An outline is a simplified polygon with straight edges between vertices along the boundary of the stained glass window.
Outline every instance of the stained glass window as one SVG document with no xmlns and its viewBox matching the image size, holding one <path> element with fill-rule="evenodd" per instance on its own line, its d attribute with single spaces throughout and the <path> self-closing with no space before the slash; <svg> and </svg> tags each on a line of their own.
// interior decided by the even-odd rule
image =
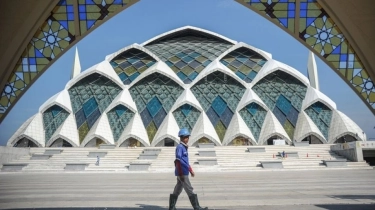
<svg viewBox="0 0 375 210">
<path fill-rule="evenodd" d="M 177 36 L 164 39 L 157 42 L 148 44 L 145 47 L 151 51 L 164 61 L 177 75 L 185 84 L 191 83 L 203 69 L 221 54 L 233 45 L 230 43 L 210 36 L 206 36 L 186 33 L 182 36 Z"/>
<path fill-rule="evenodd" d="M 230 69 L 240 78 L 248 83 L 250 83 L 255 77 L 259 71 L 262 67 L 267 61 L 264 57 L 250 49 L 243 47 L 241 47 L 229 53 L 223 57 L 220 61 L 223 64 Z"/>
<path fill-rule="evenodd" d="M 137 108 L 147 132 L 150 142 L 152 141 L 157 131 L 168 113 L 177 99 L 183 92 L 183 88 L 175 82 L 169 78 L 165 76 L 158 73 L 154 73 L 144 78 L 138 82 L 130 88 L 130 93 L 132 97 L 136 104 Z"/>
<path fill-rule="evenodd" d="M 61 107 L 57 105 L 53 105 L 53 106 L 47 109 L 43 114 L 43 123 L 45 134 L 45 143 L 47 143 L 55 132 L 64 122 L 69 115 L 69 114 L 66 110 Z"/>
<path fill-rule="evenodd" d="M 174 117 L 180 129 L 183 128 L 187 128 L 191 131 L 196 123 L 200 115 L 200 111 L 198 110 L 194 107 L 188 104 L 184 104 L 173 112 Z"/>
<path fill-rule="evenodd" d="M 115 143 L 119 140 L 119 139 L 124 130 L 130 121 L 134 116 L 134 112 L 133 112 L 129 109 L 123 105 L 120 104 L 113 108 L 108 112 L 107 113 L 108 120 L 111 128 Z"/>
<path fill-rule="evenodd" d="M 311 119 L 319 129 L 327 140 L 328 138 L 329 130 L 332 117 L 332 110 L 322 103 L 318 101 L 307 108 L 306 107 L 305 112 Z"/>
<path fill-rule="evenodd" d="M 221 72 L 214 72 L 209 75 L 205 78 L 201 80 L 191 88 L 191 90 L 205 111 L 207 115 L 215 129 L 221 141 L 223 140 L 224 136 L 238 104 L 242 97 L 246 89 L 237 81 Z"/>
<path fill-rule="evenodd" d="M 75 115 L 78 130 L 79 134 L 80 144 L 91 128 L 104 111 L 121 91 L 122 90 L 119 86 L 109 79 L 97 73 L 94 73 L 82 79 L 69 89 L 69 93 L 71 101 L 73 111 Z"/>
<path fill-rule="evenodd" d="M 261 106 L 254 102 L 249 104 L 245 107 L 241 109 L 239 113 L 246 124 L 251 131 L 256 141 L 258 142 L 260 134 L 265 117 L 267 113 L 267 111 L 261 107 Z"/>
<path fill-rule="evenodd" d="M 281 124 L 288 135 L 292 140 L 294 135 L 294 130 L 296 126 L 299 113 L 301 109 L 303 98 L 304 100 L 307 88 L 304 84 L 292 76 L 282 71 L 279 70 L 274 72 L 262 79 L 252 88 L 267 106 L 273 113 Z"/>
<path fill-rule="evenodd" d="M 148 68 L 157 62 L 156 61 L 156 60 L 146 53 L 134 48 L 126 51 L 117 56 L 113 59 L 110 62 L 110 63 L 118 75 L 122 82 L 126 85 L 130 84 L 133 80 L 134 80 L 143 72 Z"/>
</svg>

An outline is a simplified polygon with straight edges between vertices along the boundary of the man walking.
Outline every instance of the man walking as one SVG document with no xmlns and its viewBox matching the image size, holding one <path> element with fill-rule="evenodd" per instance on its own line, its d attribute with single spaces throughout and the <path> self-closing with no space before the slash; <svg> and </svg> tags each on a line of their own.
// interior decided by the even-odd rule
<svg viewBox="0 0 375 210">
<path fill-rule="evenodd" d="M 178 198 L 178 197 L 184 188 L 194 209 L 195 210 L 208 210 L 207 206 L 204 208 L 200 207 L 198 200 L 197 195 L 193 193 L 193 188 L 189 180 L 189 171 L 193 178 L 195 174 L 191 167 L 189 163 L 188 152 L 188 144 L 190 133 L 185 127 L 179 131 L 178 135 L 180 138 L 180 144 L 176 147 L 175 156 L 175 174 L 177 177 L 177 183 L 174 189 L 173 194 L 170 194 L 169 205 L 169 210 L 176 210 L 175 206 Z"/>
</svg>

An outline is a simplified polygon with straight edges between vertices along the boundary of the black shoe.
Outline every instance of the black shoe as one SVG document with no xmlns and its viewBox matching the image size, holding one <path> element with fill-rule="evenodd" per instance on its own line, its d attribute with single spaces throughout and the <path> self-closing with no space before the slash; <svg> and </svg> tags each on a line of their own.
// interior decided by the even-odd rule
<svg viewBox="0 0 375 210">
<path fill-rule="evenodd" d="M 197 194 L 192 194 L 194 195 L 189 196 L 189 199 L 191 203 L 193 208 L 195 209 L 193 210 L 208 210 L 208 208 L 206 207 L 202 208 L 201 206 L 200 208 L 199 202 L 197 196 Z"/>
<path fill-rule="evenodd" d="M 169 203 L 169 210 L 176 210 L 175 206 L 178 198 L 179 197 L 173 194 L 170 194 Z"/>
</svg>

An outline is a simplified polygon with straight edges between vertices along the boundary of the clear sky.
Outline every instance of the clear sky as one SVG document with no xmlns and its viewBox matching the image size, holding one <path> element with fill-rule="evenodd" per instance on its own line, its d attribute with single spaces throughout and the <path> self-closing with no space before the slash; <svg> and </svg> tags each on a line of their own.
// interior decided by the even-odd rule
<svg viewBox="0 0 375 210">
<path fill-rule="evenodd" d="M 187 25 L 198 27 L 220 34 L 234 40 L 244 42 L 255 47 L 271 53 L 274 59 L 288 64 L 307 76 L 307 67 L 308 49 L 301 44 L 277 26 L 237 2 L 229 0 L 141 0 L 108 21 L 76 44 L 78 48 L 82 71 L 104 60 L 105 56 L 134 43 L 141 43 L 162 33 Z M 73 64 L 75 47 L 69 50 L 48 69 L 29 89 L 16 104 L 0 126 L 0 145 L 6 145 L 7 141 L 26 120 L 38 112 L 39 107 L 47 100 L 55 94 L 64 89 L 65 85 L 69 81 Z M 316 56 L 320 86 L 320 90 L 335 102 L 338 109 L 349 117 L 360 126 L 370 139 L 375 139 L 375 117 L 368 108 L 346 83 L 329 67 Z"/>
</svg>

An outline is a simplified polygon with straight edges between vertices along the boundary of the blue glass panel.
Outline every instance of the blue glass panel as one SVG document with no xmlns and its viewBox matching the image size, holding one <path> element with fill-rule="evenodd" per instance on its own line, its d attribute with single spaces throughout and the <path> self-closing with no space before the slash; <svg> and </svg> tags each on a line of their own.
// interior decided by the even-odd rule
<svg viewBox="0 0 375 210">
<path fill-rule="evenodd" d="M 75 115 L 77 126 L 78 129 L 86 120 L 86 117 L 85 117 L 83 109 L 80 109 Z"/>
<path fill-rule="evenodd" d="M 192 81 L 188 78 L 184 80 L 183 79 L 184 84 L 190 84 Z"/>
<path fill-rule="evenodd" d="M 251 81 L 253 80 L 247 77 L 243 80 L 246 82 L 249 83 L 253 82 Z"/>
<path fill-rule="evenodd" d="M 177 75 L 181 80 L 185 80 L 187 77 L 184 73 L 180 71 L 180 72 L 177 73 Z"/>
<path fill-rule="evenodd" d="M 131 83 L 131 80 L 129 78 L 123 81 L 124 86 L 125 85 L 127 85 Z"/>
<path fill-rule="evenodd" d="M 129 78 L 132 82 L 133 81 L 141 74 L 138 72 L 136 72 L 130 76 Z"/>
<path fill-rule="evenodd" d="M 149 103 L 147 104 L 147 108 L 152 117 L 154 117 L 159 111 L 162 107 L 162 105 L 158 98 L 157 97 L 153 97 Z"/>
<path fill-rule="evenodd" d="M 242 63 L 246 62 L 248 59 L 247 57 L 237 57 L 236 59 Z M 241 54 L 241 56 L 242 56 L 242 55 Z"/>
<path fill-rule="evenodd" d="M 127 61 L 131 63 L 132 64 L 133 64 L 139 61 L 139 60 L 140 59 L 136 58 L 132 57 L 134 58 L 129 58 Z"/>
<path fill-rule="evenodd" d="M 290 101 L 283 96 L 284 95 L 279 95 L 279 96 L 276 102 L 276 106 L 286 115 L 287 115 L 292 107 Z"/>
<path fill-rule="evenodd" d="M 275 106 L 274 110 L 273 111 L 274 114 L 281 124 L 284 125 L 286 118 L 284 114 L 279 110 L 281 109 L 279 109 Z"/>
<path fill-rule="evenodd" d="M 246 75 L 239 71 L 238 70 L 235 74 L 240 78 L 243 80 L 245 80 L 243 79 L 247 76 Z"/>
<path fill-rule="evenodd" d="M 176 55 L 176 56 L 180 58 L 182 58 L 186 56 L 186 54 L 182 52 L 181 52 Z"/>
<path fill-rule="evenodd" d="M 202 65 L 206 67 L 207 66 L 212 62 L 210 60 L 206 60 L 208 61 L 205 61 Z"/>
<path fill-rule="evenodd" d="M 180 69 L 181 69 L 187 65 L 186 63 L 182 61 L 178 61 L 175 65 L 177 67 Z"/>
<path fill-rule="evenodd" d="M 247 105 L 247 107 L 246 107 L 249 112 L 253 115 L 255 115 L 258 109 L 258 104 L 254 103 L 250 103 L 252 104 Z"/>
<path fill-rule="evenodd" d="M 221 118 L 220 116 L 221 120 L 227 129 L 228 127 L 233 115 L 233 112 L 227 107 L 224 112 L 221 116 Z"/>
<path fill-rule="evenodd" d="M 94 97 L 93 97 L 88 100 L 88 101 L 83 104 L 83 108 L 86 118 L 98 107 L 98 105 Z"/>
<path fill-rule="evenodd" d="M 207 111 L 206 113 L 212 124 L 215 126 L 220 119 L 216 113 L 212 108 L 211 106 Z"/>
<path fill-rule="evenodd" d="M 181 59 L 187 63 L 192 62 L 190 61 L 194 60 L 194 58 L 187 56 Z"/>
<path fill-rule="evenodd" d="M 87 119 L 88 127 L 91 128 L 95 123 L 99 117 L 100 117 L 101 113 L 99 109 L 96 109 Z"/>
<path fill-rule="evenodd" d="M 181 110 L 183 114 L 187 117 L 191 110 L 192 110 L 192 106 L 188 104 L 183 104 L 185 105 L 181 106 Z"/>
<path fill-rule="evenodd" d="M 134 67 L 138 69 L 146 65 L 141 61 L 139 61 L 134 64 L 133 65 Z"/>
<path fill-rule="evenodd" d="M 126 62 L 124 62 L 118 65 L 122 68 L 123 69 L 124 69 L 130 66 L 131 66 L 131 64 L 125 61 Z"/>
<path fill-rule="evenodd" d="M 60 113 L 62 109 L 62 108 L 56 105 L 55 105 L 51 107 L 51 111 L 53 116 L 54 117 Z"/>
<path fill-rule="evenodd" d="M 170 67 L 174 65 L 172 62 L 168 61 L 164 62 Z"/>
<path fill-rule="evenodd" d="M 156 116 L 154 118 L 154 122 L 157 128 L 159 128 L 167 114 L 163 108 L 156 114 Z"/>
<path fill-rule="evenodd" d="M 212 103 L 212 105 L 211 105 L 215 112 L 220 116 L 221 116 L 227 107 L 227 105 L 225 101 L 219 96 L 217 96 Z"/>
<path fill-rule="evenodd" d="M 224 60 L 220 60 L 220 62 L 226 66 L 228 66 L 230 64 Z"/>
<path fill-rule="evenodd" d="M 194 58 L 196 58 L 200 56 L 200 54 L 196 52 L 192 52 L 194 53 L 191 53 L 188 55 Z"/>
<path fill-rule="evenodd" d="M 110 63 L 113 68 L 117 67 L 118 65 L 116 62 L 112 61 Z"/>
<path fill-rule="evenodd" d="M 288 115 L 287 114 L 287 119 L 291 122 L 294 127 L 295 127 L 298 119 L 298 116 L 299 112 L 293 107 L 292 107 Z"/>
<path fill-rule="evenodd" d="M 87 18 L 86 13 L 79 13 L 79 19 L 82 20 L 86 20 Z"/>
<path fill-rule="evenodd" d="M 195 61 L 193 61 L 187 65 L 189 65 L 189 66 L 195 69 L 196 68 L 201 65 L 200 63 L 194 60 Z"/>
<path fill-rule="evenodd" d="M 248 76 L 249 78 L 253 80 L 254 80 L 255 76 L 256 78 L 257 73 L 258 72 L 252 71 L 248 74 Z"/>
<path fill-rule="evenodd" d="M 148 110 L 146 109 L 144 109 L 140 114 L 141 117 L 144 125 L 146 128 L 152 120 L 152 116 L 150 115 Z"/>
<path fill-rule="evenodd" d="M 194 72 L 189 75 L 189 79 L 192 80 L 193 80 L 197 77 L 198 73 L 194 71 Z"/>
<path fill-rule="evenodd" d="M 115 110 L 116 112 L 119 117 L 127 111 L 127 108 L 126 107 L 122 105 L 119 105 L 115 107 Z"/>
<path fill-rule="evenodd" d="M 126 74 L 123 72 L 118 75 L 121 80 L 122 81 L 126 80 L 128 78 Z"/>
</svg>

